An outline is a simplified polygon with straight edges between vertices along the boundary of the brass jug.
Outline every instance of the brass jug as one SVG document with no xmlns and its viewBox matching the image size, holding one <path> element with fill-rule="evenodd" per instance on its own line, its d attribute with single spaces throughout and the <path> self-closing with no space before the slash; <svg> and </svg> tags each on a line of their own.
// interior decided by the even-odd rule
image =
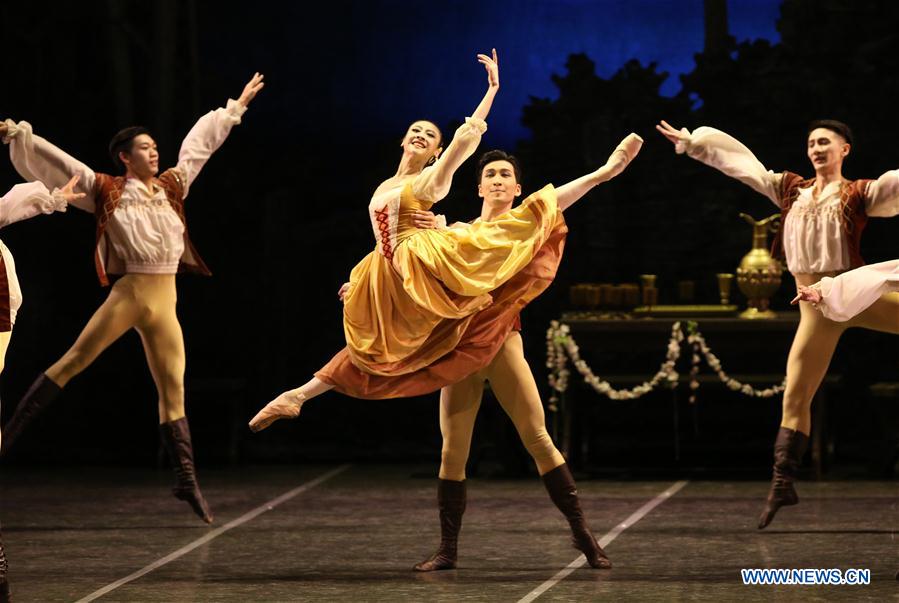
<svg viewBox="0 0 899 603">
<path fill-rule="evenodd" d="M 758 222 L 747 214 L 741 213 L 740 217 L 753 226 L 753 236 L 752 249 L 742 259 L 736 272 L 738 286 L 748 299 L 748 308 L 740 314 L 741 318 L 750 319 L 773 318 L 777 315 L 769 309 L 770 297 L 780 288 L 783 265 L 768 252 L 767 231 L 778 232 L 780 214 L 775 214 Z"/>
</svg>

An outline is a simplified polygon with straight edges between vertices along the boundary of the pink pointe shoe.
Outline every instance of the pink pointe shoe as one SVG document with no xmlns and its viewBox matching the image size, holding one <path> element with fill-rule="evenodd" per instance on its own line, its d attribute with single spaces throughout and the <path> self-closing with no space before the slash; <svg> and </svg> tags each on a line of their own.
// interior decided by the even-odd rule
<svg viewBox="0 0 899 603">
<path fill-rule="evenodd" d="M 301 393 L 297 393 L 285 392 L 269 403 L 261 410 L 257 414 L 249 423 L 249 428 L 254 432 L 258 432 L 266 428 L 275 421 L 281 419 L 294 419 L 298 417 L 300 413 L 302 404 L 306 401 L 306 396 Z"/>
<path fill-rule="evenodd" d="M 644 141 L 640 136 L 635 133 L 631 133 L 621 141 L 613 152 L 613 156 L 616 153 L 622 153 L 624 157 L 624 164 L 625 166 L 630 163 L 639 152 Z"/>
</svg>

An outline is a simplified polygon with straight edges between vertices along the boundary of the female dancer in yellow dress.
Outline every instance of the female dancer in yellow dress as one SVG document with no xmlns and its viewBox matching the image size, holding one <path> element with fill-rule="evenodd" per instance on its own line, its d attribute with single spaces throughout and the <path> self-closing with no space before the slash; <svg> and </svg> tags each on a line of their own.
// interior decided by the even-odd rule
<svg viewBox="0 0 899 603">
<path fill-rule="evenodd" d="M 280 394 L 250 421 L 250 428 L 257 432 L 280 418 L 296 418 L 304 402 L 331 389 L 359 398 L 378 399 L 426 394 L 458 381 L 489 364 L 509 334 L 521 309 L 548 286 L 555 274 L 563 248 L 567 228 L 551 184 L 529 197 L 518 207 L 491 220 L 447 229 L 418 229 L 413 222 L 416 212 L 425 211 L 448 194 L 454 172 L 474 151 L 486 126 L 484 122 L 499 86 L 496 50 L 491 57 L 478 55 L 488 74 L 488 90 L 472 116 L 466 120 L 442 154 L 440 130 L 430 121 L 414 121 L 403 139 L 403 154 L 396 174 L 377 188 L 368 208 L 378 247 L 353 269 L 344 298 L 345 348 L 303 386 Z"/>
</svg>

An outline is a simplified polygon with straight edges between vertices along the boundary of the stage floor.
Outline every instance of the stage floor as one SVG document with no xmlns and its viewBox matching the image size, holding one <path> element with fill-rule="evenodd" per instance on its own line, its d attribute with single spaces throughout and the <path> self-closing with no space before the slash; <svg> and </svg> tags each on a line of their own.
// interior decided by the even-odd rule
<svg viewBox="0 0 899 603">
<path fill-rule="evenodd" d="M 217 519 L 209 528 L 169 494 L 170 472 L 161 470 L 77 468 L 9 469 L 3 472 L 0 514 L 14 600 L 18 603 L 85 600 L 120 601 L 429 601 L 572 601 L 899 600 L 899 583 L 894 578 L 899 562 L 899 481 L 801 482 L 799 506 L 783 509 L 768 530 L 754 528 L 768 485 L 761 482 L 629 482 L 580 480 L 581 502 L 598 539 L 603 543 L 615 567 L 606 571 L 567 567 L 583 557 L 570 547 L 567 526 L 537 480 L 470 480 L 457 570 L 425 574 L 411 572 L 412 565 L 433 553 L 439 538 L 434 479 L 420 477 L 434 468 L 354 464 L 347 466 L 236 467 L 200 471 L 201 483 Z M 870 569 L 868 586 L 745 586 L 740 578 L 742 568 L 807 568 Z"/>
</svg>

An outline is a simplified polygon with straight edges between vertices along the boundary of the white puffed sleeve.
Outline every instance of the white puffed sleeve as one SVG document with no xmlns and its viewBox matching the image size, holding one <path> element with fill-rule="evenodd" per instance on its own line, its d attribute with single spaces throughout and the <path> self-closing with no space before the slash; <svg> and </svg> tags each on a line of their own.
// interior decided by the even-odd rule
<svg viewBox="0 0 899 603">
<path fill-rule="evenodd" d="M 42 182 L 32 182 L 15 185 L 6 195 L 0 197 L 0 228 L 16 222 L 28 219 L 41 214 L 49 214 L 55 211 L 66 211 L 67 203 L 58 189 L 51 193 Z"/>
<path fill-rule="evenodd" d="M 865 192 L 866 214 L 873 217 L 891 217 L 899 214 L 899 170 L 893 170 L 885 173 L 876 180 L 870 182 Z"/>
<path fill-rule="evenodd" d="M 23 178 L 29 182 L 40 181 L 48 188 L 61 188 L 76 174 L 81 177 L 73 192 L 85 193 L 85 197 L 74 200 L 70 203 L 78 208 L 93 213 L 95 206 L 94 194 L 95 174 L 90 168 L 41 137 L 33 134 L 32 125 L 25 121 L 15 122 L 6 119 L 8 130 L 3 142 L 10 145 L 10 156 L 14 167 Z"/>
<path fill-rule="evenodd" d="M 823 300 L 817 304 L 817 308 L 829 319 L 841 322 L 849 320 L 868 308 L 885 293 L 899 290 L 899 259 L 864 266 L 844 273 L 832 278 L 827 276 L 813 286 L 820 291 Z"/>
<path fill-rule="evenodd" d="M 412 192 L 417 199 L 430 202 L 436 202 L 444 198 L 449 192 L 453 175 L 463 162 L 473 154 L 480 142 L 482 136 L 488 127 L 485 121 L 477 118 L 467 117 L 464 123 L 457 129 L 451 142 L 436 162 L 432 166 L 425 168 L 413 183 Z"/>
<path fill-rule="evenodd" d="M 241 123 L 241 118 L 247 107 L 230 98 L 226 106 L 207 113 L 198 120 L 182 142 L 177 166 L 183 173 L 185 182 L 184 197 L 186 197 L 190 186 L 213 153 L 218 149 L 228 136 L 233 126 Z"/>
<path fill-rule="evenodd" d="M 747 147 L 731 136 L 717 129 L 705 126 L 696 129 L 691 135 L 685 128 L 681 131 L 690 137 L 685 141 L 676 144 L 676 153 L 683 153 L 732 177 L 749 186 L 754 190 L 769 198 L 778 207 L 782 207 L 782 200 L 778 197 L 783 174 L 767 170 Z"/>
</svg>

